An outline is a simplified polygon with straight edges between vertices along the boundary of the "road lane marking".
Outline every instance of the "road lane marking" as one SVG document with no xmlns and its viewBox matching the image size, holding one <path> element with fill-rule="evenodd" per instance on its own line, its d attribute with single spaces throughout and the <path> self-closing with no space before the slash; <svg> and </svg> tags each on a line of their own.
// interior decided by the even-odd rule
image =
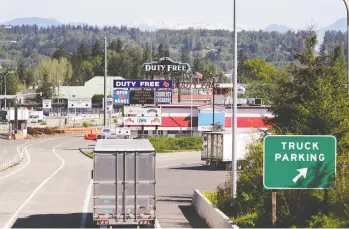
<svg viewBox="0 0 349 229">
<path fill-rule="evenodd" d="M 0 177 L 0 181 L 1 180 L 16 174 L 28 166 L 31 162 L 31 158 L 29 153 L 27 149 L 27 147 L 44 142 L 48 141 L 50 140 L 42 140 L 44 141 L 36 142 L 32 143 L 25 146 L 24 149 L 26 156 L 28 159 L 27 163 L 23 166 L 16 170 L 11 173 L 4 176 Z M 20 146 L 24 146 L 27 143 L 23 144 L 19 146 L 17 146 L 17 150 L 18 150 Z"/>
<path fill-rule="evenodd" d="M 82 211 L 82 216 L 80 226 L 80 228 L 85 228 L 86 221 L 87 217 L 87 214 L 89 210 L 89 205 L 92 191 L 93 181 L 94 180 L 90 180 L 88 187 L 86 191 L 85 196 L 84 203 Z"/>
<path fill-rule="evenodd" d="M 58 157 L 61 161 L 62 162 L 59 168 L 56 170 L 39 185 L 24 202 L 19 206 L 15 212 L 7 222 L 4 226 L 3 228 L 11 228 L 13 224 L 15 219 L 17 219 L 18 216 L 21 211 L 25 206 L 47 182 L 53 178 L 64 166 L 65 164 L 65 160 L 56 153 L 56 148 L 57 148 L 63 144 L 63 142 L 52 149 L 53 154 Z"/>
<path fill-rule="evenodd" d="M 153 227 L 160 229 L 161 229 L 161 227 L 157 218 L 155 220 L 155 226 Z"/>
</svg>

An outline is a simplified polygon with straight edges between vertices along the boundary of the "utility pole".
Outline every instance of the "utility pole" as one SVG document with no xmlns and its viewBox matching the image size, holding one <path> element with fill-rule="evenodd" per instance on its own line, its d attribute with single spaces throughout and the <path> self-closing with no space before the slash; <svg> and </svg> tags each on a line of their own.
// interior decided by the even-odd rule
<svg viewBox="0 0 349 229">
<path fill-rule="evenodd" d="M 103 100 L 104 106 L 104 128 L 106 125 L 106 118 L 107 114 L 106 110 L 107 104 L 107 95 L 106 90 L 107 74 L 107 37 L 105 37 L 105 68 L 104 85 L 104 102 Z"/>
<path fill-rule="evenodd" d="M 232 191 L 231 189 L 232 198 L 235 199 L 236 197 L 237 187 L 237 163 L 236 159 L 237 147 L 237 40 L 236 21 L 237 17 L 236 16 L 236 0 L 234 0 L 234 7 L 233 11 L 234 19 L 234 64 L 233 66 L 234 68 L 232 80 L 233 88 L 232 94 L 233 98 L 232 111 L 232 150 L 232 167 L 231 165 L 232 171 Z"/>
</svg>

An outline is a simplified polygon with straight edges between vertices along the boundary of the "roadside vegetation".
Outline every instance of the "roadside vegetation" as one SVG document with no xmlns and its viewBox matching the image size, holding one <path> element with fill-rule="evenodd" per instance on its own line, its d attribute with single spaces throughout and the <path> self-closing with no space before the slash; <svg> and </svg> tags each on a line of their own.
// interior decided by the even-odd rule
<svg viewBox="0 0 349 229">
<path fill-rule="evenodd" d="M 336 189 L 324 190 L 277 190 L 277 211 L 277 228 L 344 228 L 349 227 L 349 162 L 348 158 L 349 138 L 349 99 L 348 92 L 345 87 L 346 81 L 346 63 L 343 48 L 338 46 L 333 52 L 323 54 L 319 56 L 315 56 L 316 35 L 311 29 L 304 38 L 304 50 L 296 54 L 297 59 L 302 65 L 289 67 L 285 76 L 289 75 L 293 77 L 281 77 L 275 81 L 277 86 L 273 88 L 270 99 L 271 106 L 270 110 L 276 117 L 267 122 L 273 125 L 270 131 L 271 134 L 286 135 L 290 134 L 301 135 L 334 135 L 337 139 L 337 162 Z M 263 188 L 263 151 L 262 138 L 248 147 L 248 154 L 246 159 L 249 163 L 248 167 L 242 168 L 237 188 L 237 197 L 232 201 L 231 196 L 231 179 L 223 185 L 219 186 L 214 193 L 203 193 L 211 202 L 231 218 L 234 223 L 243 228 L 249 228 L 253 227 L 264 228 L 272 227 L 271 219 L 272 201 L 272 191 Z"/>
<path fill-rule="evenodd" d="M 34 137 L 36 137 L 42 134 L 50 135 L 54 135 L 61 134 L 65 133 L 64 130 L 61 130 L 57 128 L 51 128 L 45 127 L 47 128 L 33 127 L 27 127 L 27 134 L 32 135 Z"/>
<path fill-rule="evenodd" d="M 148 137 L 149 141 L 150 141 L 157 152 L 158 153 L 172 152 L 187 151 L 196 151 L 200 150 L 202 146 L 202 142 L 201 137 L 176 137 L 172 138 L 166 137 Z"/>
</svg>

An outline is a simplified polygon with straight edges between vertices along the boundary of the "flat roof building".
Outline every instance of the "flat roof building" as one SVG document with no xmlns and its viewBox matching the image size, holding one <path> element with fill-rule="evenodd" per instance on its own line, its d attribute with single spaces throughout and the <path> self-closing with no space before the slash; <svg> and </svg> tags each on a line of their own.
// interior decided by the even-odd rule
<svg viewBox="0 0 349 229">
<path fill-rule="evenodd" d="M 96 94 L 104 94 L 104 76 L 96 76 L 91 79 L 90 80 L 85 82 L 84 86 L 60 86 L 59 88 L 59 92 L 60 98 L 72 99 L 75 98 L 91 98 Z M 109 76 L 107 77 L 106 86 L 107 84 L 106 89 L 107 95 L 113 95 L 113 80 L 124 80 L 124 78 L 120 76 Z M 55 94 L 59 95 L 58 94 L 58 88 L 55 88 Z"/>
</svg>

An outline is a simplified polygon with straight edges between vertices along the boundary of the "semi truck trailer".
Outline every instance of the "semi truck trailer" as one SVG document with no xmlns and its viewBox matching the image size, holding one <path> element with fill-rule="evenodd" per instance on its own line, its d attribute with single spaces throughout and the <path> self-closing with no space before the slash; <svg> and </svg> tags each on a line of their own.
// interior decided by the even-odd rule
<svg viewBox="0 0 349 229">
<path fill-rule="evenodd" d="M 202 132 L 202 139 L 201 160 L 206 162 L 212 169 L 215 169 L 225 167 L 226 170 L 231 170 L 232 154 L 232 132 Z M 244 163 L 239 163 L 244 161 L 247 150 L 247 146 L 255 140 L 263 136 L 262 130 L 249 128 L 250 129 L 238 129 L 237 138 L 237 152 L 236 156 L 239 165 Z"/>
<path fill-rule="evenodd" d="M 156 204 L 155 187 L 156 181 L 155 177 L 156 167 L 156 151 L 148 139 L 98 139 L 94 148 L 92 177 L 93 181 L 93 220 L 96 225 L 109 227 L 116 226 L 154 226 L 156 217 Z"/>
</svg>

